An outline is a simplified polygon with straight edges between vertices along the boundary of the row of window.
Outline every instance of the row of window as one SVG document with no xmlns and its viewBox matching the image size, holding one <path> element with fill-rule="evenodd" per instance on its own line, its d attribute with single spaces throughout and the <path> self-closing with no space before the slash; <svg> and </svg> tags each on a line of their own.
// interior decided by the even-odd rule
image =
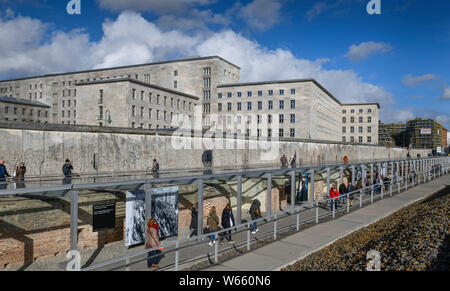
<svg viewBox="0 0 450 291">
<path fill-rule="evenodd" d="M 367 143 L 371 143 L 372 141 L 371 136 L 367 136 L 366 139 Z M 361 143 L 363 143 L 363 137 L 361 136 L 358 137 L 358 142 Z M 355 142 L 355 137 L 353 136 L 350 137 L 350 142 L 353 143 Z M 347 142 L 346 139 L 345 135 L 343 138 L 342 136 L 342 142 Z"/>
<path fill-rule="evenodd" d="M 369 126 L 367 128 L 367 133 L 371 133 L 372 132 L 372 128 L 373 127 Z M 355 128 L 353 127 L 354 126 L 350 127 L 350 133 L 354 133 L 355 132 Z M 358 129 L 359 134 L 360 133 L 363 133 L 363 128 L 361 125 Z M 342 130 L 343 133 L 346 133 L 347 132 L 347 128 L 345 127 L 343 127 Z"/>
<path fill-rule="evenodd" d="M 278 118 L 280 124 L 284 124 L 285 117 L 284 114 L 280 114 L 279 113 Z M 289 120 L 292 124 L 296 122 L 296 118 L 294 113 L 289 115 Z M 256 115 L 256 120 L 259 125 L 263 120 L 262 115 Z M 242 124 L 242 116 L 240 115 L 236 115 L 236 120 L 238 124 Z M 267 115 L 267 121 L 270 125 L 273 121 L 273 116 L 271 115 Z M 227 124 L 231 124 L 233 120 L 231 116 L 226 116 L 227 122 Z M 252 115 L 248 115 L 247 118 L 246 123 L 248 123 L 248 124 L 252 122 Z M 218 123 L 222 123 L 223 118 L 222 116 L 218 116 Z"/>
<path fill-rule="evenodd" d="M 358 118 L 359 122 L 359 123 L 363 123 L 364 121 L 363 117 L 361 116 Z M 370 123 L 372 122 L 372 117 L 370 116 L 367 117 L 367 122 Z M 355 123 L 355 117 L 350 117 L 350 123 Z M 343 117 L 342 120 L 343 123 L 346 123 L 347 122 L 347 118 L 345 117 Z"/>
<path fill-rule="evenodd" d="M 19 111 L 17 107 L 13 107 L 13 109 L 11 112 L 9 106 L 5 106 L 4 111 L 5 114 L 11 114 L 18 115 L 19 113 Z M 34 109 L 29 109 L 28 114 L 31 117 L 33 117 L 35 112 Z M 27 116 L 27 110 L 24 108 L 22 108 L 21 111 L 21 115 L 25 116 L 26 114 Z M 42 111 L 40 110 L 36 110 L 37 115 L 35 116 L 39 117 L 42 117 Z M 48 118 L 48 111 L 44 111 L 44 117 L 47 118 Z"/>
<path fill-rule="evenodd" d="M 140 110 L 140 116 L 141 118 L 145 118 L 146 113 L 147 113 L 148 118 L 152 119 L 153 118 L 157 118 L 155 119 L 160 120 L 161 115 L 160 114 L 161 111 L 159 110 L 148 109 L 148 111 L 146 111 L 144 107 L 141 107 Z M 132 106 L 132 111 L 131 113 L 132 117 L 136 117 L 137 116 L 136 107 L 134 106 Z M 167 121 L 167 111 L 162 111 L 163 115 L 162 114 L 162 119 L 165 121 Z M 103 114 L 103 106 L 100 106 L 100 116 L 104 115 Z M 174 112 L 170 112 L 170 120 L 168 121 L 172 121 Z M 153 113 L 157 112 L 156 113 L 156 114 Z"/>
<path fill-rule="evenodd" d="M 270 137 L 268 138 L 272 137 L 273 133 L 271 128 L 267 129 L 267 135 L 265 135 L 263 136 L 263 132 L 264 133 L 262 129 L 257 129 L 257 137 Z M 290 128 L 289 131 L 289 137 L 294 138 L 295 138 L 295 128 Z M 279 129 L 278 132 L 278 136 L 281 138 L 285 137 L 284 134 L 284 129 Z M 246 129 L 245 129 L 245 133 L 247 136 L 251 136 L 251 132 L 249 128 L 248 128 Z M 237 135 L 242 135 L 244 132 L 242 129 L 237 129 L 235 133 L 239 134 Z M 233 134 L 233 131 L 231 130 L 226 130 L 226 133 L 229 134 Z"/>
<path fill-rule="evenodd" d="M 372 109 L 368 108 L 370 109 L 367 109 L 367 113 L 372 113 Z M 354 114 L 355 113 L 355 109 L 351 109 L 350 112 L 350 113 Z M 343 112 L 341 113 L 346 114 L 347 112 L 347 110 L 345 109 L 341 111 Z M 363 114 L 361 113 L 363 113 L 363 109 L 359 109 L 359 113 Z"/>
<path fill-rule="evenodd" d="M 35 122 L 32 120 L 28 120 L 28 121 L 25 119 L 20 120 L 23 122 Z M 19 119 L 15 118 L 14 117 L 13 121 L 17 121 Z M 9 118 L 5 118 L 5 121 L 9 121 Z M 41 123 L 41 121 L 39 120 L 36 121 L 37 123 Z M 49 122 L 47 121 L 43 122 L 46 124 Z"/>
<path fill-rule="evenodd" d="M 72 104 L 75 108 L 77 106 L 77 102 L 76 101 L 78 100 L 73 100 L 73 103 L 72 100 L 62 100 L 62 104 L 61 102 L 62 107 L 71 107 Z"/>
<path fill-rule="evenodd" d="M 285 101 L 283 100 L 279 100 L 279 109 L 285 109 Z M 258 100 L 257 105 L 257 110 L 263 110 L 263 102 Z M 269 99 L 267 109 L 272 111 L 273 107 L 273 101 Z M 237 108 L 237 112 L 242 110 L 242 102 L 237 102 L 236 104 Z M 295 100 L 290 100 L 290 109 L 295 109 Z M 247 103 L 247 110 L 252 110 L 252 102 L 250 101 L 248 102 Z M 227 103 L 227 111 L 232 111 L 232 103 L 230 102 L 231 103 Z M 222 103 L 218 103 L 218 111 L 222 113 Z"/>
<path fill-rule="evenodd" d="M 5 93 L 9 92 L 8 91 L 8 87 L 1 87 L 0 90 L 0 94 Z M 9 87 L 9 91 L 12 92 L 12 87 Z"/>
<path fill-rule="evenodd" d="M 136 127 L 136 123 L 134 122 L 131 123 L 131 128 L 136 128 Z M 137 127 L 137 128 L 144 129 L 144 123 L 141 123 L 139 127 Z M 149 124 L 148 127 L 148 129 L 153 129 L 153 128 L 152 124 Z M 154 128 L 159 129 L 160 127 L 160 125 L 156 125 L 156 127 Z M 165 129 L 169 127 L 166 127 L 165 124 L 163 127 Z M 169 128 L 173 128 L 172 126 Z"/>
<path fill-rule="evenodd" d="M 272 96 L 274 95 L 274 91 L 272 90 L 268 90 L 268 96 Z M 253 96 L 253 92 L 251 91 L 247 91 L 247 97 L 251 97 Z M 284 89 L 280 89 L 279 91 L 279 95 L 283 95 L 285 94 L 285 90 Z M 257 96 L 263 96 L 263 91 L 257 91 Z M 228 98 L 232 98 L 233 96 L 234 95 L 230 92 L 228 92 L 227 95 Z M 294 90 L 296 89 L 290 89 L 291 96 L 292 95 L 294 95 L 296 91 Z M 220 100 L 223 96 L 223 93 L 218 93 L 218 97 Z M 237 92 L 237 97 L 242 97 L 242 92 Z"/>
<path fill-rule="evenodd" d="M 160 94 L 156 94 L 156 96 L 154 96 L 151 92 L 147 94 L 148 98 L 148 102 L 152 104 L 154 100 L 158 106 L 162 101 L 164 106 L 167 106 L 168 98 L 169 97 L 165 96 L 164 95 L 162 99 Z M 182 109 L 186 110 L 186 105 L 188 105 L 188 110 L 192 110 L 192 102 L 186 102 L 186 100 L 183 100 L 177 99 L 176 102 L 177 109 L 183 108 Z M 103 102 L 103 90 L 100 90 L 99 98 L 97 103 L 102 104 Z M 140 93 L 140 97 L 141 101 L 145 101 L 145 91 L 141 91 Z M 174 108 L 175 104 L 175 100 L 172 96 L 170 99 L 170 107 Z M 132 89 L 132 99 L 136 101 L 136 89 Z"/>
<path fill-rule="evenodd" d="M 63 109 L 61 117 L 64 118 L 71 118 L 71 111 L 68 110 L 66 115 L 65 111 Z M 76 118 L 76 110 L 73 110 L 73 113 L 72 118 Z"/>
</svg>

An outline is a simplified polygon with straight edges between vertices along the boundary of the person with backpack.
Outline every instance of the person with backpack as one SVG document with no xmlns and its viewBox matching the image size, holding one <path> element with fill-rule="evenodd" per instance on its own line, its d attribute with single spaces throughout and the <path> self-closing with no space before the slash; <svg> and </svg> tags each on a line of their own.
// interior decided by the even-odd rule
<svg viewBox="0 0 450 291">
<path fill-rule="evenodd" d="M 255 220 L 262 217 L 260 209 L 261 204 L 259 200 L 257 199 L 253 200 L 253 201 L 249 210 L 249 214 L 251 215 L 251 219 L 254 220 Z M 257 223 L 258 222 L 254 221 L 251 226 L 251 230 L 254 235 L 255 233 L 260 230 L 257 227 Z"/>
<path fill-rule="evenodd" d="M 348 183 L 348 185 L 346 193 L 350 193 L 352 194 L 349 194 L 348 198 L 350 201 L 350 207 L 352 207 L 353 201 L 355 197 L 355 193 L 351 193 L 352 192 L 354 192 L 358 189 L 353 185 L 351 180 L 349 180 Z"/>
<path fill-rule="evenodd" d="M 71 161 L 68 159 L 66 159 L 65 163 L 62 168 L 63 176 L 64 174 L 63 184 L 70 184 L 71 182 L 72 177 L 72 173 L 73 167 Z"/>
<path fill-rule="evenodd" d="M 227 203 L 227 204 L 222 213 L 222 219 L 221 223 L 223 228 L 226 229 L 235 226 L 235 221 L 234 217 L 230 203 Z M 229 230 L 225 232 L 224 235 L 227 239 L 229 243 L 234 243 L 231 236 L 231 230 Z M 221 245 L 223 241 L 223 237 L 221 237 Z"/>
</svg>

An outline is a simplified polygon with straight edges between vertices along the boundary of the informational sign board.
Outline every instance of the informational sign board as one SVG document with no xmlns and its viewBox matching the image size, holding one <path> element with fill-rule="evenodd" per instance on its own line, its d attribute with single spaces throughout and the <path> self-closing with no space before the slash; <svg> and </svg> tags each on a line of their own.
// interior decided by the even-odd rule
<svg viewBox="0 0 450 291">
<path fill-rule="evenodd" d="M 421 135 L 431 135 L 432 132 L 431 129 L 421 129 Z"/>
<path fill-rule="evenodd" d="M 110 204 L 94 205 L 93 206 L 93 232 L 96 232 L 115 228 L 115 203 L 108 203 Z"/>
</svg>

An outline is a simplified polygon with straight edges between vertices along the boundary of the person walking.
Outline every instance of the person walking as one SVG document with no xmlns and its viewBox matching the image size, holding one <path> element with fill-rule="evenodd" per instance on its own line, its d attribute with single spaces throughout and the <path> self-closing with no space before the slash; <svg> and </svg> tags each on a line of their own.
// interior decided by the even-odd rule
<svg viewBox="0 0 450 291">
<path fill-rule="evenodd" d="M 222 218 L 221 223 L 223 228 L 226 229 L 231 228 L 235 225 L 235 221 L 234 217 L 230 203 L 227 203 L 227 204 L 222 213 Z M 229 243 L 235 243 L 232 239 L 231 234 L 232 230 L 231 229 L 229 230 L 224 232 L 224 235 L 227 239 Z M 223 235 L 220 240 L 222 245 L 223 241 Z"/>
<path fill-rule="evenodd" d="M 342 194 L 339 201 L 343 203 L 345 203 L 345 198 L 344 194 L 348 193 L 347 192 L 347 187 L 344 182 L 342 182 L 339 187 L 339 193 Z"/>
<path fill-rule="evenodd" d="M 211 234 L 210 239 L 209 246 L 211 246 L 216 243 L 215 237 L 214 233 L 218 231 L 220 229 L 219 226 L 220 221 L 216 213 L 216 209 L 214 205 L 211 209 L 207 219 L 207 224 Z"/>
<path fill-rule="evenodd" d="M 348 186 L 346 190 L 347 190 L 346 193 L 348 193 L 348 198 L 350 202 L 350 207 L 352 207 L 353 201 L 355 197 L 355 193 L 351 193 L 354 192 L 358 189 L 353 185 L 351 180 L 348 181 Z"/>
<path fill-rule="evenodd" d="M 153 163 L 152 170 L 151 170 L 155 178 L 158 178 L 159 176 L 159 168 L 160 168 L 159 164 L 156 159 L 153 159 Z"/>
<path fill-rule="evenodd" d="M 62 168 L 63 176 L 64 174 L 63 184 L 71 184 L 72 177 L 72 173 L 73 167 L 71 161 L 68 159 L 66 159 L 65 163 Z"/>
<path fill-rule="evenodd" d="M 260 209 L 261 204 L 259 200 L 257 199 L 253 200 L 253 201 L 249 210 L 250 215 L 252 220 L 255 220 L 262 217 Z M 255 233 L 260 230 L 257 227 L 257 223 L 258 222 L 254 221 L 251 226 L 251 230 L 254 235 Z"/>
<path fill-rule="evenodd" d="M 0 160 L 0 189 L 5 190 L 3 189 L 7 189 L 6 178 L 6 177 L 10 177 L 10 176 L 5 165 L 5 161 L 4 160 Z"/>
<path fill-rule="evenodd" d="M 280 159 L 282 169 L 283 168 L 287 168 L 288 164 L 288 162 L 287 158 L 285 154 L 284 153 Z"/>
<path fill-rule="evenodd" d="M 154 218 L 150 218 L 147 224 L 147 232 L 146 239 L 145 248 L 148 249 L 154 248 L 160 246 L 159 235 L 159 227 Z M 159 262 L 161 258 L 160 254 L 163 249 L 164 248 L 158 248 L 160 249 L 149 251 L 148 253 L 147 260 L 147 264 L 148 268 L 159 268 Z"/>
<path fill-rule="evenodd" d="M 337 189 L 336 188 L 335 184 L 332 184 L 330 190 L 329 195 L 331 199 L 331 210 L 333 210 L 333 206 L 334 204 L 334 209 L 336 210 L 338 206 L 339 193 Z"/>
<path fill-rule="evenodd" d="M 195 203 L 192 208 L 191 213 L 190 233 L 189 238 L 190 238 L 195 235 L 196 237 L 198 234 L 198 203 Z"/>
<path fill-rule="evenodd" d="M 296 168 L 296 152 L 291 158 L 289 162 L 289 163 L 291 167 L 292 168 Z"/>
</svg>

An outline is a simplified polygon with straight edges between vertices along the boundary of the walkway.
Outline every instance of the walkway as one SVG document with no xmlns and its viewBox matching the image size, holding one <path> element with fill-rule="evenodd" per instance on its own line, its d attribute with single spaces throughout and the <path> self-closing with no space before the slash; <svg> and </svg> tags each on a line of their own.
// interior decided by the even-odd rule
<svg viewBox="0 0 450 291">
<path fill-rule="evenodd" d="M 292 264 L 346 236 L 351 233 L 372 224 L 385 217 L 444 188 L 450 184 L 450 176 L 446 175 L 426 184 L 419 185 L 393 197 L 385 196 L 386 198 L 331 221 L 321 223 L 295 234 L 259 248 L 232 259 L 211 267 L 203 269 L 209 271 L 268 271 L 279 270 L 284 266 Z"/>
</svg>

